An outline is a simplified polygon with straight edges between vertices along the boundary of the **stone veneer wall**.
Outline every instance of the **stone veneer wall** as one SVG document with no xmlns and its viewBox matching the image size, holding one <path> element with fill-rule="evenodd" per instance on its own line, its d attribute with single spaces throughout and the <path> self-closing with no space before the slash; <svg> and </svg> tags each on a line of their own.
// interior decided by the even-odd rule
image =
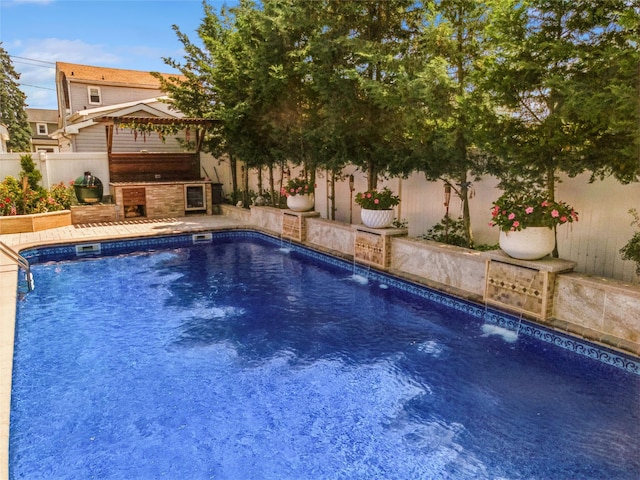
<svg viewBox="0 0 640 480">
<path fill-rule="evenodd" d="M 623 339 L 636 345 L 636 353 L 640 355 L 640 287 L 614 280 L 589 276 L 577 273 L 558 274 L 556 282 L 553 317 L 595 332 L 600 332 L 606 337 L 602 340 L 617 346 L 624 347 L 617 339 Z"/>
<path fill-rule="evenodd" d="M 486 260 L 481 256 L 481 252 L 436 242 L 406 237 L 392 239 L 391 268 L 396 272 L 411 275 L 427 281 L 439 283 L 457 291 L 464 296 L 479 300 L 483 297 L 485 286 Z"/>
<path fill-rule="evenodd" d="M 576 273 L 561 273 L 557 275 L 553 306 L 552 319 L 543 323 L 579 336 L 640 356 L 640 285 L 630 285 L 616 280 L 602 279 Z M 480 252 L 459 247 L 408 237 L 392 237 L 390 272 L 476 302 L 482 302 L 485 288 L 487 258 Z M 307 218 L 307 240 L 302 244 L 346 257 L 353 257 L 355 233 L 351 225 L 318 218 Z M 249 220 L 251 224 L 280 237 L 282 225 L 282 210 L 270 207 L 252 207 L 250 217 L 247 210 L 244 219 Z M 235 210 L 244 210 L 225 206 L 223 213 L 231 216 Z"/>
<path fill-rule="evenodd" d="M 123 190 L 132 189 L 143 189 L 145 202 L 145 217 L 150 218 L 157 218 L 180 217 L 185 215 L 186 211 L 184 195 L 184 189 L 185 185 L 205 185 L 205 196 L 206 214 L 212 215 L 212 193 L 211 184 L 207 182 L 192 181 L 194 182 L 151 182 L 129 183 L 110 183 L 110 193 L 116 206 L 116 213 L 118 221 L 126 219 L 124 208 L 123 194 Z"/>
<path fill-rule="evenodd" d="M 355 232 L 349 224 L 317 218 L 307 218 L 306 243 L 324 250 L 338 252 L 342 255 L 354 256 L 354 246 Z"/>
<path fill-rule="evenodd" d="M 240 221 L 245 222 L 249 224 L 251 221 L 251 211 L 246 209 L 232 206 L 223 203 L 220 207 L 221 214 L 230 218 Z"/>
</svg>

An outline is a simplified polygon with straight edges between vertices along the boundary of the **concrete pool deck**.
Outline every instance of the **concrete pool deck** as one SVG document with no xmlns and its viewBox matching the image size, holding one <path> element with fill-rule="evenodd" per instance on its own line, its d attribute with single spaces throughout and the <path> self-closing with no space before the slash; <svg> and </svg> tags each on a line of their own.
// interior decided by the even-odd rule
<svg viewBox="0 0 640 480">
<path fill-rule="evenodd" d="M 110 223 L 74 225 L 34 232 L 0 235 L 0 241 L 17 251 L 25 248 L 62 243 L 120 239 L 173 234 L 221 229 L 249 227 L 256 228 L 248 223 L 222 215 L 157 219 L 142 219 Z M 10 408 L 16 303 L 18 299 L 18 266 L 9 258 L 0 252 L 0 480 L 9 480 L 9 436 Z"/>
</svg>

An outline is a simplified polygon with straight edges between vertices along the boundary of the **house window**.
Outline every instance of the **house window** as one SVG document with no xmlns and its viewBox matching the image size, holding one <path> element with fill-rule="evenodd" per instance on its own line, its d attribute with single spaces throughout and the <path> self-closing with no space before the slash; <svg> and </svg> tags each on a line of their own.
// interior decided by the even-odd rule
<svg viewBox="0 0 640 480">
<path fill-rule="evenodd" d="M 48 128 L 46 123 L 36 123 L 36 128 L 38 136 L 39 135 L 48 135 Z"/>
<path fill-rule="evenodd" d="M 90 104 L 96 104 L 98 105 L 102 103 L 101 100 L 101 95 L 100 88 L 98 87 L 88 87 L 88 91 L 89 101 Z"/>
</svg>

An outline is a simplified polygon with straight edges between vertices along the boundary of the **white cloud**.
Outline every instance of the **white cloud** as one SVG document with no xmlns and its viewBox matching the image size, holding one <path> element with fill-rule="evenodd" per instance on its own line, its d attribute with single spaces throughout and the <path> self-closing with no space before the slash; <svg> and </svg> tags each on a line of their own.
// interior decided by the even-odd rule
<svg viewBox="0 0 640 480">
<path fill-rule="evenodd" d="M 27 95 L 27 102 L 30 108 L 57 108 L 57 104 L 55 88 L 55 62 L 59 61 L 64 62 L 100 66 L 112 66 L 121 61 L 121 57 L 108 51 L 106 46 L 98 44 L 91 44 L 78 40 L 70 40 L 55 38 L 46 38 L 44 39 L 28 39 L 14 44 L 10 52 L 15 70 L 20 73 L 21 90 Z"/>
<path fill-rule="evenodd" d="M 54 2 L 54 0 L 5 0 L 5 2 L 4 6 L 18 5 L 29 4 L 46 5 L 50 4 Z"/>
</svg>

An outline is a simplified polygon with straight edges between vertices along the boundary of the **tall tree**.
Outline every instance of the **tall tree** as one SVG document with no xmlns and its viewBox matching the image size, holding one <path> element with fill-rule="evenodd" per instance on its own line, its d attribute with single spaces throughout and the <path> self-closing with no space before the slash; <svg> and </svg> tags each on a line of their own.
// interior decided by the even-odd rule
<svg viewBox="0 0 640 480">
<path fill-rule="evenodd" d="M 293 63 L 295 58 L 292 54 L 304 36 L 297 27 L 295 2 L 288 0 L 263 1 L 260 9 L 252 0 L 241 0 L 238 6 L 216 13 L 211 6 L 205 4 L 205 16 L 197 32 L 204 48 L 197 47 L 178 28 L 174 27 L 185 48 L 185 60 L 181 62 L 171 59 L 164 60 L 187 76 L 187 82 L 174 82 L 164 88 L 171 93 L 175 106 L 186 113 L 191 112 L 223 121 L 219 136 L 211 136 L 209 146 L 212 151 L 229 153 L 232 159 L 239 157 L 247 166 L 261 169 L 265 166 L 269 169 L 271 192 L 275 192 L 273 173 L 274 166 L 284 166 L 287 162 L 304 163 L 308 156 L 301 127 L 303 121 L 306 103 L 301 92 L 302 82 Z"/>
<path fill-rule="evenodd" d="M 494 116 L 494 109 L 489 96 L 478 87 L 484 73 L 484 60 L 489 54 L 484 34 L 490 19 L 491 10 L 487 2 L 472 0 L 433 0 L 424 2 L 424 23 L 421 35 L 414 52 L 413 75 L 407 77 L 402 85 L 404 104 L 412 106 L 406 109 L 407 135 L 410 140 L 408 151 L 396 166 L 405 174 L 413 170 L 423 171 L 429 180 L 442 179 L 449 188 L 453 189 L 461 200 L 464 230 L 467 246 L 473 246 L 469 201 L 471 181 L 484 170 L 485 156 L 478 146 L 482 143 L 483 132 Z"/>
<path fill-rule="evenodd" d="M 16 72 L 8 54 L 0 42 L 0 122 L 6 124 L 10 138 L 7 143 L 7 147 L 10 151 L 21 152 L 26 152 L 30 151 L 30 141 L 32 133 L 29 124 L 26 113 L 26 95 L 19 89 L 19 82 L 20 74 Z"/>
<path fill-rule="evenodd" d="M 501 6 L 492 29 L 493 38 L 502 55 L 494 59 L 486 88 L 494 92 L 502 107 L 503 114 L 494 131 L 492 144 L 499 156 L 492 169 L 501 178 L 504 189 L 521 189 L 524 183 L 544 188 L 553 200 L 558 172 L 564 172 L 571 176 L 587 171 L 595 178 L 612 175 L 623 182 L 636 181 L 640 172 L 640 35 L 639 9 L 629 0 L 510 0 L 496 3 Z"/>
<path fill-rule="evenodd" d="M 320 26 L 309 42 L 307 67 L 319 108 L 314 112 L 318 120 L 314 132 L 318 139 L 323 139 L 322 150 L 329 165 L 335 170 L 347 163 L 356 165 L 367 174 L 369 189 L 375 189 L 379 177 L 387 172 L 397 157 L 403 138 L 401 116 L 396 84 L 404 69 L 403 65 L 409 58 L 409 52 L 419 16 L 417 4 L 411 0 L 384 1 L 380 0 L 365 0 L 354 2 L 328 0 L 320 2 L 306 2 Z"/>
</svg>

